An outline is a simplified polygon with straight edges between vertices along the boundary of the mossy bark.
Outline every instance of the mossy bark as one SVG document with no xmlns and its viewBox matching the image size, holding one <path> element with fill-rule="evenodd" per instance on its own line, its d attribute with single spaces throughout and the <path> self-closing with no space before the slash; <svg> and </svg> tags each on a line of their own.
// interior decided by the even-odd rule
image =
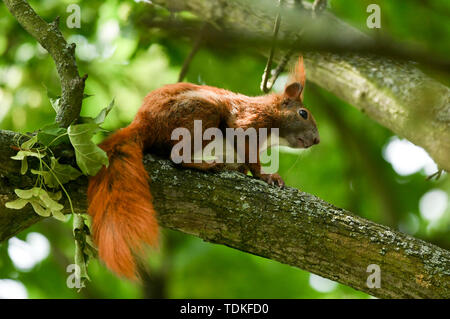
<svg viewBox="0 0 450 319">
<path fill-rule="evenodd" d="M 291 265 L 339 282 L 381 298 L 450 298 L 450 252 L 431 244 L 354 215 L 347 211 L 336 207 L 314 196 L 292 188 L 281 189 L 236 172 L 206 173 L 180 168 L 168 160 L 146 155 L 144 162 L 151 179 L 151 190 L 160 225 L 197 236 L 207 241 L 224 245 Z M 5 202 L 15 199 L 14 187 L 31 187 L 32 177 L 19 175 L 19 162 L 8 159 L 15 152 L 10 147 L 16 134 L 0 130 L 0 242 L 15 235 L 41 219 L 27 206 L 21 210 L 12 210 L 5 207 Z M 77 211 L 82 212 L 86 211 L 86 177 L 66 185 Z M 367 267 L 372 264 L 380 265 L 381 272 L 381 288 L 371 288 L 367 287 Z M 66 214 L 70 210 L 66 202 Z"/>
</svg>

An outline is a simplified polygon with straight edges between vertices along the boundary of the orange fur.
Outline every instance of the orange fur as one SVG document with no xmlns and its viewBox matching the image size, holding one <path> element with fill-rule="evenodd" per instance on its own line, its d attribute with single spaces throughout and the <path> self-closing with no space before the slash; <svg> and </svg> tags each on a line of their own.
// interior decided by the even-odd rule
<svg viewBox="0 0 450 319">
<path fill-rule="evenodd" d="M 142 144 L 133 126 L 119 130 L 100 145 L 108 154 L 110 166 L 102 168 L 98 174 L 90 179 L 88 189 L 89 213 L 92 217 L 94 239 L 98 246 L 100 257 L 110 269 L 119 275 L 132 279 L 137 279 L 136 256 L 142 255 L 144 251 L 144 243 L 155 247 L 158 237 L 158 228 L 148 182 L 148 176 L 143 164 Z"/>
<path fill-rule="evenodd" d="M 306 81 L 306 75 L 304 67 L 303 57 L 301 56 L 300 55 L 294 67 L 291 71 L 289 77 L 288 83 L 298 82 L 302 85 L 303 89 L 303 90 L 300 96 L 301 100 L 303 100 L 304 89 Z"/>
<path fill-rule="evenodd" d="M 172 147 L 179 142 L 170 138 L 174 129 L 181 127 L 188 129 L 193 137 L 194 120 L 202 120 L 203 131 L 210 127 L 221 128 L 224 132 L 225 128 L 279 128 L 281 137 L 286 137 L 293 147 L 307 147 L 318 143 L 318 131 L 312 115 L 304 119 L 298 113 L 299 109 L 305 109 L 299 97 L 301 85 L 286 88 L 284 94 L 270 94 L 258 97 L 252 97 L 209 86 L 202 86 L 186 83 L 176 83 L 150 92 L 145 98 L 133 122 L 127 127 L 118 131 L 105 140 L 100 146 L 108 153 L 109 167 L 103 167 L 95 177 L 90 178 L 88 189 L 88 211 L 92 218 L 93 237 L 98 247 L 100 257 L 112 271 L 121 276 L 137 280 L 137 263 L 146 245 L 155 246 L 158 240 L 158 227 L 148 182 L 148 176 L 142 162 L 144 149 L 169 157 Z M 253 176 L 278 185 L 283 185 L 282 179 L 276 174 L 263 174 L 259 160 L 255 163 L 246 163 L 237 169 L 243 172 L 250 170 Z M 204 170 L 224 168 L 222 163 L 184 163 L 183 166 Z"/>
</svg>

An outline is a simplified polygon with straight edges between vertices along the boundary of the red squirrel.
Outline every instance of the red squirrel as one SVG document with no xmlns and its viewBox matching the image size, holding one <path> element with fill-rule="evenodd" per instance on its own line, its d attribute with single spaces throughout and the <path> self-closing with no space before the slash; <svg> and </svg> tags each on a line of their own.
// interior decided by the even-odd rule
<svg viewBox="0 0 450 319">
<path fill-rule="evenodd" d="M 202 120 L 204 130 L 211 127 L 223 129 L 228 128 L 279 128 L 279 135 L 286 140 L 292 148 L 306 148 L 319 143 L 319 136 L 314 117 L 303 105 L 303 89 L 306 81 L 302 57 L 300 57 L 282 94 L 274 93 L 256 97 L 250 97 L 210 86 L 185 83 L 170 84 L 149 93 L 145 98 L 136 116 L 130 125 L 117 131 L 99 145 L 106 152 L 109 159 L 109 166 L 102 168 L 96 176 L 90 178 L 88 189 L 88 212 L 92 218 L 92 230 L 94 240 L 98 247 L 100 259 L 117 275 L 131 279 L 138 279 L 137 263 L 146 245 L 156 246 L 158 241 L 158 226 L 149 185 L 149 177 L 143 164 L 143 153 L 149 151 L 169 155 L 172 148 L 177 142 L 171 139 L 171 132 L 180 126 L 192 131 L 194 120 Z M 242 172 L 250 171 L 254 177 L 282 187 L 284 183 L 278 174 L 263 174 L 258 156 L 256 163 L 245 162 L 238 169 Z M 181 163 L 182 166 L 201 170 L 231 169 L 222 163 L 201 163 Z"/>
</svg>

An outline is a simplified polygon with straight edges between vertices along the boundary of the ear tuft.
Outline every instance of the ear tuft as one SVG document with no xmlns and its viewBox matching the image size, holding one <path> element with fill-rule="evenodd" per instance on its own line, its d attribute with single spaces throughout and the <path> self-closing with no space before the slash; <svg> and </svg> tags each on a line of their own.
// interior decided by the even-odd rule
<svg viewBox="0 0 450 319">
<path fill-rule="evenodd" d="M 296 100 L 301 98 L 300 97 L 300 96 L 303 90 L 303 87 L 301 83 L 297 82 L 294 82 L 285 87 L 284 96 L 287 98 Z"/>
<path fill-rule="evenodd" d="M 291 69 L 288 82 L 289 83 L 297 82 L 301 84 L 303 90 L 304 86 L 305 88 L 306 77 L 303 60 L 303 56 L 300 56 L 293 69 Z M 300 96 L 300 99 L 303 100 L 303 91 Z"/>
</svg>

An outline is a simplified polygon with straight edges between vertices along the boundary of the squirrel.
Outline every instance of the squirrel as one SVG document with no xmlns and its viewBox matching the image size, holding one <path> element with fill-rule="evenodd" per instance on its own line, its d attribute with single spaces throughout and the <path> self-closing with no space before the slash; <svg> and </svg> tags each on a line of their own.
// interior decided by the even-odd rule
<svg viewBox="0 0 450 319">
<path fill-rule="evenodd" d="M 158 226 L 149 185 L 149 177 L 143 163 L 143 153 L 149 151 L 168 155 L 176 142 L 170 138 L 172 131 L 180 126 L 192 131 L 194 120 L 202 120 L 203 129 L 214 127 L 225 131 L 225 128 L 268 128 L 278 128 L 280 137 L 285 139 L 291 148 L 307 148 L 320 142 L 319 135 L 314 116 L 303 106 L 303 90 L 306 79 L 302 57 L 300 57 L 283 92 L 279 94 L 273 93 L 256 97 L 251 97 L 214 87 L 187 83 L 169 84 L 150 92 L 145 98 L 133 121 L 130 125 L 115 132 L 99 145 L 107 153 L 109 160 L 108 168 L 104 166 L 94 177 L 89 178 L 87 195 L 88 199 L 88 212 L 92 219 L 92 232 L 94 241 L 98 248 L 99 256 L 109 269 L 119 276 L 135 280 L 139 279 L 137 267 L 146 246 L 156 247 L 158 242 Z M 245 162 L 236 169 L 244 173 L 250 171 L 255 178 L 283 187 L 284 183 L 279 174 L 263 174 L 258 154 L 256 163 Z M 184 167 L 206 171 L 228 169 L 223 163 L 180 163 Z"/>
</svg>

